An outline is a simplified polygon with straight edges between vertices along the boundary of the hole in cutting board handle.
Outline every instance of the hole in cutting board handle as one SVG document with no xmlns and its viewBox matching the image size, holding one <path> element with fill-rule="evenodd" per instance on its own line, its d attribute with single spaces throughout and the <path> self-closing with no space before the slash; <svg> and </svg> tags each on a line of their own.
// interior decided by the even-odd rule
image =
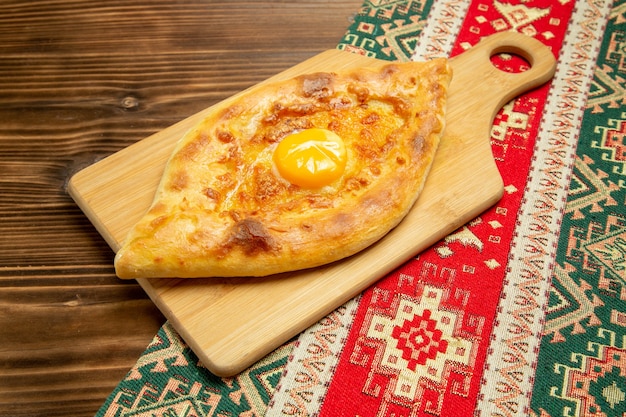
<svg viewBox="0 0 626 417">
<path fill-rule="evenodd" d="M 504 72 L 515 74 L 524 72 L 530 69 L 532 66 L 528 59 L 518 53 L 501 51 L 494 53 L 490 56 L 490 61 L 494 67 Z"/>
<path fill-rule="evenodd" d="M 520 73 L 529 70 L 533 64 L 533 55 L 522 47 L 513 45 L 504 45 L 497 47 L 491 52 L 490 59 L 493 66 L 502 71 L 509 73 Z"/>
</svg>

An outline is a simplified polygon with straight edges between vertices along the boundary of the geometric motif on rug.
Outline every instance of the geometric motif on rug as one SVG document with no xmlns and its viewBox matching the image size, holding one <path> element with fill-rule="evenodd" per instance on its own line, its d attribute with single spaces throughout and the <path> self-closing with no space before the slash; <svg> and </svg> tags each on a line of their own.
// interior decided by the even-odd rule
<svg viewBox="0 0 626 417">
<path fill-rule="evenodd" d="M 626 32 L 615 26 L 612 31 L 608 31 L 608 35 L 604 41 L 604 54 L 600 57 L 598 66 L 595 71 L 593 83 L 592 83 L 587 107 L 593 109 L 591 113 L 601 113 L 605 110 L 600 106 L 605 105 L 609 108 L 616 108 L 618 109 L 626 104 L 626 98 L 624 94 L 626 87 Z M 626 4 L 616 4 L 611 14 L 610 19 L 616 24 L 622 24 L 626 22 L 625 14 L 626 8 Z"/>
<path fill-rule="evenodd" d="M 550 30 L 553 26 L 557 32 L 560 26 L 567 23 L 562 21 L 556 16 L 551 16 L 547 28 L 537 30 L 536 23 L 550 14 L 552 8 L 548 5 L 545 7 L 534 7 L 522 2 L 515 4 L 495 0 L 491 6 L 491 2 L 480 3 L 477 9 L 477 13 L 471 21 L 466 22 L 469 26 L 470 37 L 471 35 L 479 37 L 496 32 L 513 31 L 548 42 L 555 38 L 555 34 Z M 468 38 L 458 46 L 466 50 L 475 42 Z"/>
<path fill-rule="evenodd" d="M 587 242 L 584 246 L 585 251 L 588 253 L 590 258 L 593 258 L 593 263 L 603 269 L 603 277 L 614 277 L 621 280 L 622 285 L 626 285 L 626 227 L 617 228 L 613 231 L 609 231 L 605 234 Z M 612 215 L 610 218 L 615 219 Z"/>
<path fill-rule="evenodd" d="M 490 134 L 493 156 L 496 161 L 505 161 L 509 147 L 513 147 L 519 149 L 527 148 L 533 138 L 529 128 L 530 118 L 533 110 L 532 106 L 536 106 L 537 100 L 533 98 L 527 98 L 523 108 L 520 100 L 513 100 L 503 106 L 496 115 L 494 119 Z"/>
<path fill-rule="evenodd" d="M 615 71 L 611 66 L 603 65 L 595 69 L 594 79 L 591 85 L 587 107 L 592 109 L 592 113 L 596 114 L 604 112 L 603 105 L 609 108 L 619 108 L 626 105 L 626 97 L 623 95 L 626 88 L 626 80 L 624 77 L 614 73 Z M 613 32 L 610 37 L 615 37 L 618 32 Z M 626 54 L 620 59 L 626 61 Z M 613 53 L 613 57 L 617 57 L 617 53 Z M 621 45 L 622 48 L 626 48 L 626 45 Z"/>
<path fill-rule="evenodd" d="M 607 173 L 606 168 L 615 161 L 610 158 L 616 152 L 602 152 L 601 157 L 604 169 L 594 167 L 596 161 L 585 155 L 582 159 L 577 158 L 572 176 L 564 223 L 565 226 L 561 238 L 565 248 L 563 252 L 565 262 L 580 265 L 581 270 L 588 272 L 596 271 L 599 275 L 598 288 L 608 291 L 626 285 L 626 212 L 622 209 L 626 203 L 619 195 L 623 195 L 623 190 L 618 183 L 610 179 L 610 174 L 622 175 L 617 168 Z M 594 132 L 606 135 L 607 129 L 597 125 Z M 591 140 L 591 146 L 599 150 L 601 141 Z M 620 124 L 626 126 L 626 120 Z"/>
<path fill-rule="evenodd" d="M 451 290 L 456 272 L 452 267 L 439 269 L 436 264 L 424 263 L 421 278 L 401 273 L 398 279 L 414 287 L 415 291 L 410 294 L 402 293 L 376 288 L 360 330 L 359 337 L 350 358 L 350 363 L 369 369 L 367 379 L 362 389 L 364 394 L 378 398 L 380 406 L 377 415 L 405 415 L 407 408 L 413 416 L 421 411 L 434 415 L 440 415 L 445 394 L 467 397 L 471 381 L 474 375 L 474 365 L 483 329 L 484 317 L 466 314 L 464 310 L 470 294 L 460 289 Z M 445 277 L 441 283 L 429 282 L 422 278 L 426 273 Z"/>
<path fill-rule="evenodd" d="M 621 291 L 626 287 L 626 213 L 618 211 L 623 202 L 617 200 L 622 190 L 603 169 L 596 167 L 595 160 L 585 155 L 576 158 L 571 180 L 569 193 L 560 241 L 559 261 L 555 267 L 552 277 L 552 285 L 544 331 L 544 336 L 552 335 L 552 342 L 565 342 L 563 330 L 571 326 L 571 335 L 586 333 L 585 328 L 601 325 L 597 310 L 604 307 L 601 295 L 619 299 Z M 610 160 L 602 158 L 604 169 Z M 596 133 L 600 133 L 603 129 L 596 129 Z M 598 143 L 592 139 L 589 143 Z M 597 160 L 599 153 L 594 153 Z"/>
<path fill-rule="evenodd" d="M 596 340 L 588 342 L 587 347 L 580 352 L 571 353 L 570 358 L 564 357 L 558 359 L 554 369 L 555 373 L 561 377 L 560 385 L 550 387 L 550 396 L 562 400 L 568 405 L 563 407 L 562 416 L 626 416 L 626 337 L 624 333 L 619 334 L 599 327 Z"/>
<path fill-rule="evenodd" d="M 509 4 L 505 2 L 494 1 L 494 6 L 502 16 L 502 18 L 489 21 L 496 31 L 510 30 L 514 30 L 529 36 L 533 37 L 537 35 L 537 29 L 533 26 L 533 22 L 538 20 L 550 14 L 550 8 L 531 7 L 524 4 Z"/>
<path fill-rule="evenodd" d="M 198 417 L 236 415 L 242 417 L 262 416 L 280 378 L 289 353 L 293 346 L 287 345 L 281 347 L 245 372 L 234 378 L 219 378 L 209 372 L 175 331 L 168 321 L 161 328 L 140 359 L 101 409 L 97 415 L 105 417 L 136 417 L 177 416 Z"/>
<path fill-rule="evenodd" d="M 613 206 L 618 206 L 625 202 L 618 202 L 611 194 L 620 190 L 619 184 L 609 179 L 609 175 L 601 168 L 594 168 L 595 162 L 591 157 L 584 155 L 585 156 L 576 158 L 569 191 L 568 200 L 565 213 L 571 215 L 571 220 L 581 220 L 585 219 L 585 215 L 582 211 L 586 209 L 590 214 L 603 212 L 606 207 Z M 598 143 L 594 141 L 591 143 Z"/>
<path fill-rule="evenodd" d="M 432 4 L 432 0 L 366 0 L 359 11 L 357 20 L 348 29 L 344 37 L 338 45 L 338 49 L 392 61 L 408 61 L 415 50 L 419 36 L 423 28 L 425 19 Z"/>
<path fill-rule="evenodd" d="M 267 416 L 281 415 L 288 416 L 302 416 L 313 415 L 318 409 L 325 394 L 324 381 L 330 377 L 338 360 L 348 332 L 351 326 L 360 297 L 356 297 L 347 303 L 341 306 L 309 328 L 297 339 L 296 346 L 289 356 L 289 364 L 281 377 L 280 385 L 274 394 L 267 410 Z"/>
<path fill-rule="evenodd" d="M 545 319 L 544 336 L 552 335 L 551 343 L 562 342 L 566 340 L 563 334 L 564 329 L 572 327 L 571 334 L 581 334 L 586 332 L 585 327 L 597 326 L 602 323 L 594 311 L 604 305 L 595 293 L 589 291 L 593 287 L 586 281 L 581 279 L 579 284 L 570 274 L 577 273 L 576 269 L 567 264 L 563 267 L 557 264 L 552 277 L 552 285 L 550 291 L 549 303 Z"/>
<path fill-rule="evenodd" d="M 608 126 L 599 125 L 595 127 L 595 132 L 601 135 L 600 139 L 591 142 L 591 148 L 599 150 L 603 161 L 610 162 L 613 166 L 611 172 L 618 174 L 623 175 L 625 179 L 621 179 L 618 183 L 623 186 L 626 185 L 626 112 L 621 114 L 621 119 L 608 119 Z"/>
</svg>

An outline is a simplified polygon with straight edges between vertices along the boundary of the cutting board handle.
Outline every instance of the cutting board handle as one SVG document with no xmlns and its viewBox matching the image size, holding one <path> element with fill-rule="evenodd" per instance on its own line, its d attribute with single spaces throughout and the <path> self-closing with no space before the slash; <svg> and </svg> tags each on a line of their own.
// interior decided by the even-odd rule
<svg viewBox="0 0 626 417">
<path fill-rule="evenodd" d="M 468 103 L 472 102 L 475 108 L 477 104 L 484 108 L 493 110 L 492 119 L 502 106 L 519 95 L 543 84 L 553 77 L 556 67 L 556 60 L 551 50 L 541 42 L 531 37 L 515 32 L 501 32 L 485 38 L 469 50 L 453 58 L 456 67 L 469 69 L 460 73 L 455 73 L 452 81 L 455 85 L 455 90 L 468 97 Z M 516 54 L 526 60 L 530 64 L 530 69 L 517 73 L 511 73 L 496 68 L 491 61 L 491 57 L 502 53 Z"/>
</svg>

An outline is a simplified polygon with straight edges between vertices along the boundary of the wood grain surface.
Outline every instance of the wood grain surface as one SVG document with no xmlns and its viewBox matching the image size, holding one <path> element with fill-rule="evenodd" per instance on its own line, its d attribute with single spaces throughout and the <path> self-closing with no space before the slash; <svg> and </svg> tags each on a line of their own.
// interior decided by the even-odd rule
<svg viewBox="0 0 626 417">
<path fill-rule="evenodd" d="M 239 91 L 337 44 L 362 0 L 277 2 L 273 1 L 234 1 L 88 0 L 22 1 L 4 0 L 0 5 L 0 253 L 0 416 L 92 416 L 143 351 L 165 319 L 136 283 L 117 280 L 112 269 L 113 252 L 66 192 L 67 180 L 75 173 L 101 159 Z"/>
</svg>

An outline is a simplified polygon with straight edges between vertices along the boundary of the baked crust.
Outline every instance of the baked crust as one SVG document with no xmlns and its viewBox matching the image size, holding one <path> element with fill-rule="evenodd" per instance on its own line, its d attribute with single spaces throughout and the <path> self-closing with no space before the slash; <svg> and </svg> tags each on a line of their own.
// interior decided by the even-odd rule
<svg viewBox="0 0 626 417">
<path fill-rule="evenodd" d="M 261 276 L 319 266 L 353 255 L 379 240 L 403 219 L 415 202 L 424 184 L 444 128 L 445 104 L 452 71 L 444 58 L 422 63 L 393 63 L 378 69 L 360 69 L 342 73 L 313 73 L 262 86 L 240 97 L 227 107 L 214 111 L 181 138 L 168 162 L 151 208 L 133 228 L 115 258 L 116 273 L 121 278 L 244 276 Z M 281 177 L 273 164 L 271 154 L 276 145 L 288 134 L 313 127 L 324 128 L 339 134 L 348 150 L 346 168 L 340 179 L 320 188 L 308 189 L 293 185 Z"/>
</svg>

